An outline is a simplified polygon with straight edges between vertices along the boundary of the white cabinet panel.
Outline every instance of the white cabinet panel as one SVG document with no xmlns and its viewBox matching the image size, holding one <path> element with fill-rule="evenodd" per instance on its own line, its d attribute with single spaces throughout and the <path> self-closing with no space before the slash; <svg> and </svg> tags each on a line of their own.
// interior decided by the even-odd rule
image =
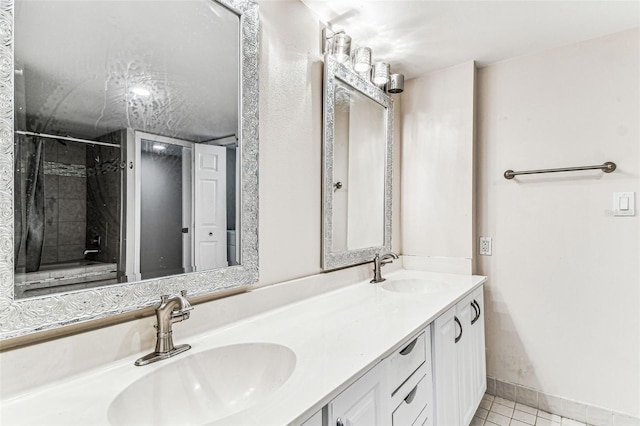
<svg viewBox="0 0 640 426">
<path fill-rule="evenodd" d="M 400 426 L 413 425 L 418 418 L 420 418 L 421 413 L 431 405 L 432 391 L 432 384 L 427 375 L 424 375 L 414 387 L 409 392 L 406 396 L 404 394 L 402 401 L 392 414 L 392 422 L 393 426 Z"/>
<path fill-rule="evenodd" d="M 389 397 L 385 394 L 384 377 L 384 369 L 385 363 L 381 362 L 354 383 L 329 403 L 327 407 L 328 411 L 329 426 L 363 426 L 382 425 L 389 424 L 388 420 L 389 416 L 386 400 Z"/>
<path fill-rule="evenodd" d="M 473 379 L 472 384 L 474 389 L 473 394 L 473 403 L 477 408 L 486 390 L 486 357 L 485 340 L 483 290 L 483 286 L 473 292 L 473 300 L 476 304 L 478 310 L 477 317 L 472 327 L 472 334 L 473 342 L 471 346 L 474 351 L 471 358 Z"/>
<path fill-rule="evenodd" d="M 433 370 L 435 410 L 435 424 L 452 426 L 460 424 L 458 398 L 458 363 L 457 359 L 458 355 L 455 340 L 459 332 L 459 328 L 456 322 L 456 307 L 453 307 L 436 319 L 433 329 L 433 342 L 432 349 L 434 370 Z"/>
<path fill-rule="evenodd" d="M 421 333 L 414 339 L 401 349 L 397 351 L 389 357 L 389 379 L 392 393 L 419 367 L 424 363 L 426 359 L 427 339 L 430 339 L 429 328 L 426 331 Z"/>
<path fill-rule="evenodd" d="M 324 426 L 322 422 L 322 410 L 316 412 L 313 416 L 306 420 L 301 426 Z"/>
<path fill-rule="evenodd" d="M 473 295 L 471 294 L 457 304 L 456 308 L 457 316 L 460 322 L 461 327 L 459 340 L 457 343 L 458 369 L 459 373 L 458 378 L 458 395 L 460 410 L 460 425 L 469 425 L 477 408 L 474 403 L 474 394 L 475 390 L 474 385 L 476 379 L 474 371 L 477 364 L 474 359 L 478 351 L 474 346 L 477 342 L 475 335 L 475 328 L 471 323 L 476 317 L 476 308 L 472 307 Z"/>
<path fill-rule="evenodd" d="M 483 289 L 481 286 L 442 315 L 434 322 L 432 346 L 435 408 L 435 424 L 450 426 L 465 426 L 469 425 L 486 389 L 486 370 L 485 355 Z"/>
</svg>

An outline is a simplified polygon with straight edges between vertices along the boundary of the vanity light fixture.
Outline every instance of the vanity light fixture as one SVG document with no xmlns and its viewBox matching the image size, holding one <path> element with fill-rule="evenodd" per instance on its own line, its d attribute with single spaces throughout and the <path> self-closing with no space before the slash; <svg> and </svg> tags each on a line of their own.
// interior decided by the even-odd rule
<svg viewBox="0 0 640 426">
<path fill-rule="evenodd" d="M 373 83 L 379 86 L 383 86 L 387 83 L 389 79 L 390 69 L 390 64 L 383 62 L 376 62 L 373 66 Z"/>
<path fill-rule="evenodd" d="M 402 74 L 394 73 L 389 76 L 389 80 L 387 84 L 387 92 L 391 94 L 401 94 L 404 90 L 404 75 Z"/>
<path fill-rule="evenodd" d="M 356 47 L 351 55 L 351 37 L 346 34 L 344 30 L 334 31 L 326 26 L 323 30 L 324 54 L 331 54 L 337 61 L 350 67 L 361 77 L 367 81 L 372 82 L 382 90 L 390 94 L 401 94 L 404 90 L 404 75 L 396 73 L 391 74 L 389 63 L 381 61 L 376 62 L 372 64 L 372 49 L 368 47 L 362 46 Z"/>
</svg>

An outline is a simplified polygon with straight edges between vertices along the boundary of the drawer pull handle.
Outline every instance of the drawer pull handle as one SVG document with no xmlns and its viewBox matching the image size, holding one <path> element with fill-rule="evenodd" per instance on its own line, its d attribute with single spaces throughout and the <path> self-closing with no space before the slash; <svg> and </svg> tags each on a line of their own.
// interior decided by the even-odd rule
<svg viewBox="0 0 640 426">
<path fill-rule="evenodd" d="M 481 314 L 481 309 L 479 304 L 475 299 L 473 302 L 477 308 L 477 315 L 471 322 L 471 324 L 474 324 L 480 318 Z"/>
<path fill-rule="evenodd" d="M 407 404 L 411 404 L 414 399 L 417 392 L 418 385 L 416 385 L 410 393 L 404 399 L 404 400 Z"/>
<path fill-rule="evenodd" d="M 412 341 L 412 342 L 399 352 L 401 356 L 402 355 L 407 355 L 412 352 L 417 342 L 418 338 L 417 338 Z"/>
<path fill-rule="evenodd" d="M 460 333 L 459 335 L 455 337 L 455 343 L 458 343 L 462 336 L 463 331 L 462 326 L 458 318 L 454 316 L 454 320 L 458 325 L 460 328 Z"/>
<path fill-rule="evenodd" d="M 337 426 L 344 426 L 344 424 L 341 418 L 337 418 L 336 425 Z"/>
</svg>

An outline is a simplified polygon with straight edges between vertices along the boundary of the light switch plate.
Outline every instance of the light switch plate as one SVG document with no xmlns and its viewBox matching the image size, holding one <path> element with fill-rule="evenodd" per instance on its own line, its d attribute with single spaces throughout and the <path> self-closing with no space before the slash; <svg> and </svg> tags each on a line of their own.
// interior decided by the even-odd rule
<svg viewBox="0 0 640 426">
<path fill-rule="evenodd" d="M 635 216 L 635 192 L 613 192 L 613 216 Z"/>
</svg>

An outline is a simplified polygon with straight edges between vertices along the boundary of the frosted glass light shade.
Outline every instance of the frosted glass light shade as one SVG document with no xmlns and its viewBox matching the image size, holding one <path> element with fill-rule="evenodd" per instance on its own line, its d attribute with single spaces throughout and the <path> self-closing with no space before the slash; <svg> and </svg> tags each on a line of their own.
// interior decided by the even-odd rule
<svg viewBox="0 0 640 426">
<path fill-rule="evenodd" d="M 390 64 L 383 62 L 376 62 L 373 67 L 373 75 L 372 80 L 374 84 L 382 86 L 388 82 L 390 71 Z"/>
<path fill-rule="evenodd" d="M 370 48 L 366 47 L 358 47 L 355 51 L 353 57 L 353 67 L 356 72 L 360 73 L 364 73 L 370 70 L 371 64 L 371 58 L 372 52 Z"/>
<path fill-rule="evenodd" d="M 339 62 L 346 62 L 350 59 L 351 47 L 351 37 L 344 33 L 338 33 L 334 35 L 333 49 L 333 53 Z"/>
</svg>

